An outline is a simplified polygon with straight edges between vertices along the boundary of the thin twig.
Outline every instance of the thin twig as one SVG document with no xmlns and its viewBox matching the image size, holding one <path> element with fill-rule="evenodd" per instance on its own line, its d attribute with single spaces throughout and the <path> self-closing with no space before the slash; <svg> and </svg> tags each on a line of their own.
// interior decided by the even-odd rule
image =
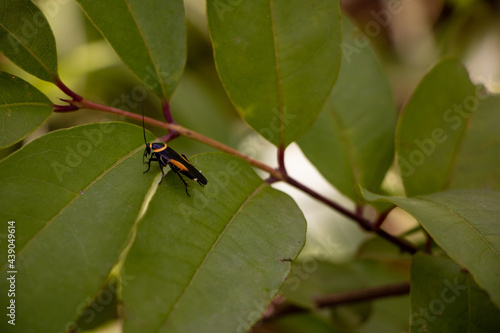
<svg viewBox="0 0 500 333">
<path fill-rule="evenodd" d="M 410 282 L 404 282 L 402 283 L 398 283 L 368 288 L 352 291 L 339 293 L 317 297 L 314 301 L 315 304 L 318 308 L 331 307 L 359 302 L 367 301 L 408 294 L 410 290 Z M 278 318 L 292 314 L 301 313 L 306 313 L 311 310 L 286 302 L 284 303 L 276 304 L 272 312 L 262 317 L 261 322 L 271 322 Z"/>
<path fill-rule="evenodd" d="M 54 77 L 54 80 L 57 87 L 67 95 L 71 97 L 74 101 L 82 101 L 83 99 L 82 97 L 74 92 L 61 81 L 58 77 Z"/>
<path fill-rule="evenodd" d="M 432 254 L 432 248 L 433 240 L 429 233 L 428 232 L 424 230 L 425 235 L 426 237 L 425 248 L 425 252 L 431 254 Z"/>
<path fill-rule="evenodd" d="M 144 122 L 167 130 L 180 133 L 182 135 L 205 144 L 219 150 L 241 158 L 256 167 L 265 171 L 275 178 L 280 180 L 284 180 L 284 178 L 279 171 L 234 149 L 215 140 L 196 132 L 190 130 L 180 125 L 173 123 L 168 123 L 144 116 Z M 142 122 L 142 115 L 137 114 L 112 107 L 98 104 L 83 99 L 80 101 L 67 101 L 72 105 L 82 108 L 102 111 L 119 115 Z"/>
<path fill-rule="evenodd" d="M 283 181 L 295 187 L 308 194 L 312 197 L 322 202 L 358 223 L 360 227 L 367 231 L 374 232 L 380 236 L 397 245 L 403 251 L 414 253 L 418 251 L 417 247 L 405 240 L 392 235 L 380 229 L 374 229 L 373 224 L 368 220 L 354 213 L 333 201 L 318 193 L 292 178 L 287 175 L 284 166 L 284 149 L 279 149 L 278 160 L 281 165 L 283 172 L 244 154 L 235 149 L 221 143 L 215 140 L 181 126 L 175 123 L 168 123 L 144 116 L 144 122 L 168 130 L 172 133 L 177 133 L 195 140 L 210 146 L 218 150 L 225 152 L 243 159 L 252 165 L 270 174 L 268 182 Z M 102 111 L 120 115 L 138 121 L 142 121 L 142 116 L 137 114 L 111 107 L 94 103 L 83 99 L 79 101 L 73 100 L 67 100 L 68 103 L 79 108 L 83 108 Z"/>
<path fill-rule="evenodd" d="M 381 298 L 385 298 L 391 296 L 395 296 L 407 294 L 410 292 L 410 282 L 401 282 L 403 283 L 398 283 L 368 288 L 346 292 L 323 296 L 316 298 L 315 301 L 316 306 L 320 308 L 329 307 L 365 301 Z"/>
<path fill-rule="evenodd" d="M 292 178 L 288 176 L 284 180 L 284 181 L 306 193 L 336 210 L 342 214 L 350 218 L 358 223 L 360 227 L 367 231 L 374 232 L 380 236 L 391 242 L 395 244 L 403 251 L 408 252 L 413 254 L 418 251 L 418 248 L 411 243 L 405 240 L 392 235 L 381 229 L 374 229 L 373 225 L 370 221 L 343 207 L 331 200 L 318 193 Z"/>
<path fill-rule="evenodd" d="M 381 226 L 386 219 L 390 212 L 391 212 L 392 208 L 381 213 L 378 217 L 373 226 L 374 229 L 376 230 L 381 228 Z"/>
<path fill-rule="evenodd" d="M 164 101 L 162 104 L 162 107 L 165 118 L 167 123 L 172 123 L 176 124 L 176 123 L 173 118 L 170 109 L 170 105 L 168 101 Z"/>
<path fill-rule="evenodd" d="M 282 175 L 287 176 L 287 173 L 284 160 L 285 150 L 286 149 L 282 146 L 280 146 L 280 148 L 278 150 L 278 169 Z"/>
<path fill-rule="evenodd" d="M 363 206 L 359 204 L 356 204 L 355 210 L 355 214 L 360 217 L 362 218 L 363 216 Z"/>
</svg>

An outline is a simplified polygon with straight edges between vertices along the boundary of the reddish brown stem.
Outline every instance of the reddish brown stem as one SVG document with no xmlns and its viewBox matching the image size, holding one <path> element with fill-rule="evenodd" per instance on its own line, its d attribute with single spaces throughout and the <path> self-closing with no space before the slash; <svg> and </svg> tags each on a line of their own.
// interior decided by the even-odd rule
<svg viewBox="0 0 500 333">
<path fill-rule="evenodd" d="M 431 254 L 432 252 L 432 246 L 433 240 L 429 233 L 428 233 L 425 231 L 424 230 L 426 237 L 425 248 L 425 252 Z"/>
<path fill-rule="evenodd" d="M 286 174 L 286 170 L 283 172 L 241 153 L 237 150 L 196 132 L 194 132 L 175 123 L 168 123 L 159 121 L 148 117 L 144 117 L 144 122 L 168 130 L 172 133 L 177 133 L 213 147 L 218 150 L 225 152 L 243 159 L 252 165 L 269 173 L 269 182 L 279 181 L 283 181 L 299 189 L 351 219 L 359 224 L 364 230 L 374 232 L 380 236 L 397 245 L 403 251 L 414 253 L 419 250 L 414 245 L 404 240 L 389 234 L 381 229 L 374 229 L 371 222 L 345 208 L 333 201 L 318 193 L 292 178 Z M 120 115 L 139 121 L 143 119 L 141 115 L 102 105 L 82 99 L 80 101 L 72 100 L 67 100 L 69 104 L 78 108 L 84 108 L 103 111 Z M 278 162 L 284 170 L 284 149 L 280 149 L 278 153 Z M 163 138 L 170 139 L 169 135 Z"/>
<path fill-rule="evenodd" d="M 164 101 L 162 104 L 162 107 L 165 118 L 167 123 L 176 123 L 173 118 L 170 109 L 170 105 L 168 101 Z"/>
<path fill-rule="evenodd" d="M 243 159 L 254 166 L 265 171 L 277 179 L 284 180 L 284 177 L 275 169 L 242 153 L 235 149 L 225 145 L 213 139 L 192 131 L 177 124 L 171 124 L 147 117 L 144 117 L 144 122 L 152 125 L 161 128 L 174 132 L 178 132 L 179 134 L 195 140 L 215 148 L 215 149 L 234 155 Z M 142 122 L 142 115 L 137 114 L 126 111 L 108 106 L 98 104 L 83 99 L 79 102 L 71 101 L 67 101 L 72 105 L 82 108 L 107 112 L 119 115 Z"/>
<path fill-rule="evenodd" d="M 287 173 L 284 160 L 285 156 L 285 149 L 286 149 L 282 144 L 278 150 L 278 170 L 282 175 L 286 176 L 287 174 Z"/>
<path fill-rule="evenodd" d="M 377 230 L 378 228 L 379 230 L 381 226 L 386 219 L 388 215 L 392 209 L 388 209 L 380 214 L 375 222 L 373 226 L 373 229 Z"/>
<path fill-rule="evenodd" d="M 55 83 L 59 89 L 69 96 L 75 101 L 79 102 L 80 101 L 84 99 L 79 95 L 74 92 L 69 88 L 58 78 L 54 78 L 55 82 Z"/>
<path fill-rule="evenodd" d="M 395 244 L 402 250 L 413 254 L 419 250 L 411 243 L 403 239 L 394 236 L 380 229 L 374 229 L 372 223 L 368 220 L 352 212 L 320 194 L 300 183 L 287 175 L 284 181 L 306 193 L 336 210 L 342 214 L 350 218 L 358 223 L 360 227 L 367 231 L 374 232 L 380 236 Z"/>
<path fill-rule="evenodd" d="M 408 294 L 410 291 L 410 282 L 399 283 L 368 288 L 335 294 L 319 297 L 315 301 L 315 303 L 319 308 L 336 306 L 346 304 L 348 304 L 393 296 Z"/>
</svg>

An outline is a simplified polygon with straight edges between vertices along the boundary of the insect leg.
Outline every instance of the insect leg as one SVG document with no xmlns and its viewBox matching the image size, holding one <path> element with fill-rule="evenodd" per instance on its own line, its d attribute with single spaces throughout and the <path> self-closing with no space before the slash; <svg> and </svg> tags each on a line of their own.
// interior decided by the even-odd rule
<svg viewBox="0 0 500 333">
<path fill-rule="evenodd" d="M 162 176 L 159 183 L 157 184 L 160 185 L 162 181 L 165 176 L 163 169 L 163 166 L 161 161 L 159 160 L 158 160 L 160 168 L 162 175 Z"/>
<path fill-rule="evenodd" d="M 148 169 L 142 173 L 147 173 L 150 169 L 151 160 L 152 161 L 157 161 L 159 160 L 153 157 L 152 157 L 147 161 L 148 167 Z"/>
<path fill-rule="evenodd" d="M 189 186 L 185 181 L 182 176 L 175 168 L 171 168 L 172 170 L 173 171 L 179 176 L 185 186 L 185 189 L 188 196 L 190 196 L 189 192 L 188 191 L 188 186 Z"/>
</svg>

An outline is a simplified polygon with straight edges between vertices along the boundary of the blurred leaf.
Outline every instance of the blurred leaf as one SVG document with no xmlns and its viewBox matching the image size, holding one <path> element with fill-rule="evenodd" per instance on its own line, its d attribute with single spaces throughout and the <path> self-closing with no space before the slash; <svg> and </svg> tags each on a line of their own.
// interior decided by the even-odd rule
<svg viewBox="0 0 500 333">
<path fill-rule="evenodd" d="M 246 332 L 259 318 L 278 291 L 289 272 L 291 264 L 288 260 L 296 257 L 305 242 L 305 220 L 300 210 L 290 197 L 272 188 L 258 176 L 245 161 L 222 153 L 210 153 L 196 156 L 190 159 L 194 165 L 203 165 L 203 172 L 209 183 L 204 189 L 196 184 L 189 189 L 191 197 L 186 196 L 183 185 L 175 174 L 169 173 L 166 177 L 166 186 L 160 186 L 138 228 L 136 239 L 127 257 L 124 267 L 126 273 L 137 277 L 123 288 L 124 332 Z"/>
<path fill-rule="evenodd" d="M 274 145 L 285 147 L 303 135 L 317 117 L 336 79 L 340 60 L 341 31 L 339 5 L 336 1 L 320 0 L 300 1 L 302 0 L 273 1 L 267 0 L 226 2 L 210 0 L 207 4 L 209 26 L 218 72 L 233 104 L 246 122 Z"/>
<path fill-rule="evenodd" d="M 401 266 L 395 262 L 391 264 L 369 259 L 361 259 L 345 264 L 335 264 L 317 260 L 313 257 L 294 263 L 292 270 L 282 290 L 283 295 L 291 302 L 300 306 L 315 309 L 314 298 L 330 294 L 350 291 L 385 284 L 405 281 L 409 273 L 409 268 L 403 261 Z M 352 305 L 337 306 L 331 310 L 334 318 L 335 327 L 345 330 L 351 330 L 363 324 L 370 316 L 373 310 L 371 302 L 363 302 Z"/>
<path fill-rule="evenodd" d="M 392 261 L 393 260 L 411 259 L 412 256 L 406 252 L 402 252 L 400 248 L 395 244 L 390 242 L 383 238 L 379 237 L 369 238 L 363 242 L 358 251 L 357 257 L 362 258 L 366 258 L 386 260 Z"/>
<path fill-rule="evenodd" d="M 318 261 L 313 257 L 294 262 L 291 273 L 282 289 L 282 293 L 289 301 L 302 307 L 315 308 L 314 299 L 326 294 L 342 292 L 366 287 L 367 283 L 365 277 L 366 270 L 365 266 L 368 261 L 358 261 L 347 264 L 335 264 L 322 261 Z"/>
<path fill-rule="evenodd" d="M 379 299 L 373 302 L 371 308 L 372 308 L 370 317 L 355 333 L 371 333 L 375 332 L 394 333 L 399 333 L 408 332 L 409 323 L 409 319 L 408 315 L 410 310 L 410 303 L 408 295 L 400 295 L 398 296 Z"/>
<path fill-rule="evenodd" d="M 343 332 L 333 328 L 323 319 L 313 315 L 309 314 L 294 314 L 278 318 L 277 320 L 273 321 L 270 326 L 275 330 L 272 332 L 283 333 L 305 333 L 303 332 L 312 333 L 332 333 Z"/>
<path fill-rule="evenodd" d="M 95 329 L 110 321 L 119 319 L 117 311 L 118 305 L 117 295 L 118 285 L 118 279 L 113 275 L 106 283 L 105 285 L 91 301 L 82 313 L 76 322 L 75 327 L 82 331 L 86 331 Z M 127 281 L 122 281 L 122 283 L 127 283 Z M 78 330 L 74 329 L 77 333 Z"/>
<path fill-rule="evenodd" d="M 61 332 L 70 328 L 102 287 L 121 252 L 130 239 L 131 230 L 137 220 L 143 201 L 156 175 L 150 173 L 143 176 L 142 154 L 144 147 L 142 131 L 139 127 L 122 123 L 102 123 L 76 127 L 52 132 L 33 141 L 4 160 L 0 164 L 0 220 L 5 221 L 15 221 L 16 231 L 16 313 L 30 315 L 16 321 L 16 329 L 20 332 Z M 0 290 L 8 290 L 7 271 L 12 270 L 5 255 L 1 264 L 0 277 Z M 1 320 L 0 331 L 5 332 L 9 331 L 7 320 Z M 1 304 L 8 304 L 7 293 L 1 293 Z M 6 249 L 7 245 L 3 237 L 0 248 Z"/>
<path fill-rule="evenodd" d="M 358 48 L 360 33 L 358 28 L 354 27 L 344 18 L 343 57 L 338 79 L 321 113 L 311 129 L 298 142 L 303 152 L 327 180 L 345 195 L 359 202 L 359 197 L 354 185 L 359 184 L 366 188 L 377 191 L 394 157 L 394 133 L 397 113 L 389 83 L 373 52 L 369 46 Z"/>
<path fill-rule="evenodd" d="M 225 94 L 222 96 L 194 72 L 187 71 L 184 74 L 177 90 L 171 101 L 171 107 L 174 118 L 184 126 L 226 144 L 230 144 L 238 135 L 241 136 L 241 131 L 238 133 L 234 130 L 239 128 L 234 126 L 236 121 L 239 121 L 242 126 L 244 124 L 234 111 L 228 100 L 220 97 L 225 97 Z"/>
<path fill-rule="evenodd" d="M 411 309 L 411 332 L 454 332 L 487 333 L 497 331 L 500 326 L 500 312 L 490 301 L 487 294 L 478 287 L 471 275 L 462 271 L 460 266 L 447 258 L 433 257 L 418 252 L 413 259 L 411 277 Z"/>
<path fill-rule="evenodd" d="M 498 216 L 500 216 L 500 193 L 486 190 L 453 190 L 410 198 L 381 196 L 364 190 L 363 194 L 368 201 L 382 200 L 389 201 L 397 205 L 415 217 L 431 236 L 436 243 L 455 261 L 469 270 L 480 286 L 489 292 L 494 303 L 500 307 L 500 285 L 497 280 L 500 275 L 500 224 L 498 224 Z"/>
<path fill-rule="evenodd" d="M 49 118 L 52 113 L 51 101 L 42 93 L 25 81 L 8 73 L 0 72 L 0 122 L 3 128 L 0 132 L 0 148 L 8 147 L 24 138 L 29 134 L 39 127 Z"/>
<path fill-rule="evenodd" d="M 454 167 L 450 172 L 449 187 L 458 189 L 462 188 L 479 188 L 490 189 L 500 191 L 500 172 L 498 166 L 500 163 L 500 137 L 498 134 L 498 123 L 500 123 L 500 95 L 495 95 L 488 97 L 480 102 L 478 109 L 474 111 L 470 118 L 465 120 L 466 131 L 459 146 L 457 147 L 458 151 L 455 156 Z"/>
<path fill-rule="evenodd" d="M 137 0 L 115 0 L 105 1 L 77 0 L 88 17 L 115 50 L 122 60 L 137 76 L 148 87 L 164 100 L 169 100 L 181 77 L 186 58 L 186 33 L 183 0 L 171 0 L 167 1 L 155 0 L 145 2 Z"/>
<path fill-rule="evenodd" d="M 500 190 L 500 173 L 497 166 L 500 162 L 500 154 L 498 148 L 500 141 L 495 124 L 500 123 L 500 97 L 494 96 L 486 97 L 479 87 L 475 88 L 470 81 L 466 70 L 456 59 L 446 59 L 434 67 L 422 80 L 401 115 L 396 134 L 396 147 L 398 154 L 398 165 L 408 196 L 431 193 L 450 188 L 486 188 Z"/>
<path fill-rule="evenodd" d="M 57 50 L 54 36 L 46 18 L 36 5 L 28 0 L 0 0 L 0 51 L 15 64 L 27 72 L 43 80 L 53 82 L 58 78 L 57 67 Z"/>
</svg>

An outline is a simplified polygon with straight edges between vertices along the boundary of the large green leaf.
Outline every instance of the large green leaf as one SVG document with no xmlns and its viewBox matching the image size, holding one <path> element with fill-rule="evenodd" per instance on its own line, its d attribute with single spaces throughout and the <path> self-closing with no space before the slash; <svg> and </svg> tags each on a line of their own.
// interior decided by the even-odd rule
<svg viewBox="0 0 500 333">
<path fill-rule="evenodd" d="M 435 66 L 422 80 L 402 113 L 397 127 L 396 142 L 399 169 L 406 189 L 406 194 L 410 196 L 435 192 L 450 188 L 486 188 L 500 190 L 500 173 L 497 166 L 500 162 L 500 154 L 498 148 L 500 141 L 495 124 L 500 123 L 500 96 L 484 96 L 480 89 L 472 84 L 464 67 L 456 59 L 446 59 Z"/>
<path fill-rule="evenodd" d="M 222 81 L 235 107 L 247 123 L 273 144 L 285 147 L 303 135 L 317 117 L 336 79 L 340 60 L 341 27 L 338 1 L 325 0 L 267 0 L 226 2 L 214 0 L 208 0 L 207 4 L 208 20 L 217 68 Z"/>
<path fill-rule="evenodd" d="M 423 254 L 417 254 L 413 260 L 411 275 L 411 332 L 434 332 L 439 333 L 448 332 L 488 333 L 497 331 L 500 326 L 500 312 L 490 301 L 487 294 L 478 287 L 471 275 L 465 272 L 454 262 L 446 258 L 434 257 Z"/>
<path fill-rule="evenodd" d="M 497 280 L 500 275 L 500 225 L 497 220 L 500 215 L 500 193 L 486 190 L 451 190 L 412 198 L 380 196 L 364 190 L 363 194 L 368 201 L 382 200 L 392 202 L 414 216 L 432 237 L 437 244 L 455 261 L 469 270 L 481 288 L 485 289 L 490 294 L 493 302 L 500 307 L 500 285 Z"/>
<path fill-rule="evenodd" d="M 50 117 L 52 110 L 49 99 L 39 91 L 28 83 L 21 79 L 7 73 L 0 72 L 0 124 L 2 124 L 2 128 L 0 132 L 0 148 L 9 146 L 19 141 L 39 127 Z"/>
<path fill-rule="evenodd" d="M 89 18 L 115 50 L 122 60 L 148 87 L 165 100 L 169 100 L 179 81 L 183 70 L 186 58 L 186 33 L 183 0 L 171 0 L 167 1 L 155 0 L 150 1 L 132 0 L 111 0 L 107 1 L 77 0 Z"/>
<path fill-rule="evenodd" d="M 277 292 L 290 271 L 290 260 L 296 257 L 305 241 L 305 219 L 294 201 L 286 195 L 272 188 L 255 174 L 249 165 L 242 160 L 220 153 L 199 155 L 191 161 L 196 165 L 203 165 L 203 172 L 209 183 L 204 189 L 196 184 L 189 189 L 191 197 L 186 196 L 183 185 L 175 174 L 171 173 L 166 176 L 166 186 L 161 186 L 152 200 L 144 219 L 139 225 L 136 239 L 127 257 L 124 267 L 126 273 L 137 277 L 123 288 L 124 332 L 245 332 L 258 319 Z"/>
<path fill-rule="evenodd" d="M 368 45 L 362 48 L 356 47 L 360 32 L 345 19 L 344 24 L 343 46 L 344 52 L 338 79 L 321 113 L 311 129 L 298 142 L 303 152 L 329 182 L 351 199 L 359 201 L 355 185 L 360 184 L 371 191 L 377 191 L 383 178 L 394 157 L 394 133 L 396 121 L 396 110 L 389 83 L 373 52 Z"/>
<path fill-rule="evenodd" d="M 57 53 L 55 39 L 47 20 L 41 11 L 29 0 L 0 0 L 0 51 L 13 62 L 24 70 L 37 77 L 43 80 L 49 81 L 53 81 L 58 78 L 57 67 Z"/>
<path fill-rule="evenodd" d="M 144 146 L 141 129 L 136 126 L 122 123 L 104 123 L 88 125 L 52 132 L 33 141 L 0 163 L 0 218 L 5 224 L 2 233 L 7 232 L 7 221 L 15 221 L 15 244 L 16 260 L 12 268 L 5 254 L 2 258 L 0 276 L 0 290 L 9 290 L 8 271 L 16 270 L 16 330 L 20 332 L 65 332 L 72 326 L 103 285 L 129 239 L 145 197 L 156 177 L 152 172 L 143 176 L 142 153 Z M 7 320 L 1 320 L 0 331 L 5 332 L 9 331 Z M 7 238 L 1 238 L 1 250 L 7 252 Z M 3 306 L 8 304 L 7 293 L 2 293 L 0 299 Z"/>
</svg>

